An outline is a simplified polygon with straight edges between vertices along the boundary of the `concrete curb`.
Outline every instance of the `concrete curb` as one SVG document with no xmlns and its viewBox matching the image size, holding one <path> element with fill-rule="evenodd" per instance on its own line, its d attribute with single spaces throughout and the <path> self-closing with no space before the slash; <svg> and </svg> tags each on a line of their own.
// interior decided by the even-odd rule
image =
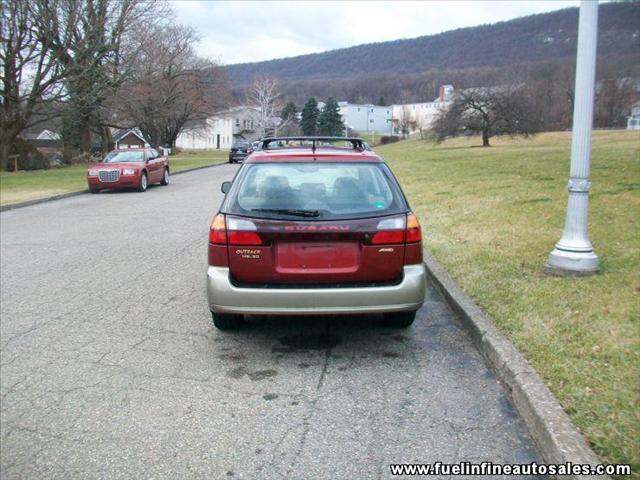
<svg viewBox="0 0 640 480">
<path fill-rule="evenodd" d="M 510 390 L 516 408 L 525 422 L 534 441 L 545 463 L 550 464 L 562 464 L 566 463 L 595 465 L 603 463 L 589 447 L 551 392 L 536 372 L 507 338 L 503 336 L 487 317 L 468 295 L 464 293 L 451 277 L 432 255 L 424 250 L 424 260 L 428 273 L 434 284 L 443 294 L 460 319 L 464 327 L 470 334 L 474 343 L 492 369 Z M 585 479 L 610 479 L 606 476 L 567 475 L 560 478 Z"/>
<path fill-rule="evenodd" d="M 54 195 L 52 196 L 36 199 L 8 204 L 0 206 L 0 212 L 6 211 L 52 201 L 71 197 L 89 193 L 88 188 L 83 190 L 77 191 Z M 218 164 L 195 167 L 179 171 L 171 174 L 173 176 L 198 170 L 215 167 L 227 164 L 228 162 L 218 163 Z"/>
</svg>

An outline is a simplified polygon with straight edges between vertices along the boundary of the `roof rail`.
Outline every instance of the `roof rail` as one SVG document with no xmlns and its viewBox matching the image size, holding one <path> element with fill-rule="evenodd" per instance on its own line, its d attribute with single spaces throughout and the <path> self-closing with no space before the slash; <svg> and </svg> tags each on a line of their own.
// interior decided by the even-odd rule
<svg viewBox="0 0 640 480">
<path fill-rule="evenodd" d="M 363 139 L 355 137 L 343 137 L 321 136 L 290 136 L 288 137 L 270 137 L 262 139 L 261 148 L 267 150 L 270 143 L 281 142 L 310 141 L 312 144 L 312 152 L 315 152 L 317 145 L 322 142 L 334 142 L 339 141 L 350 142 L 355 150 L 367 150 L 367 144 Z"/>
</svg>

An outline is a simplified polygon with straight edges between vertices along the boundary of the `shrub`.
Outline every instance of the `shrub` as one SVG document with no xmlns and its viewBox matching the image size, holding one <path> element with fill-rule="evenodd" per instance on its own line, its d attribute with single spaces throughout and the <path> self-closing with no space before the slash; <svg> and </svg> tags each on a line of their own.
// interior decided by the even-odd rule
<svg viewBox="0 0 640 480">
<path fill-rule="evenodd" d="M 382 136 L 380 140 L 380 145 L 383 145 L 397 142 L 400 140 L 399 137 L 395 136 Z"/>
<path fill-rule="evenodd" d="M 16 154 L 19 155 L 17 165 L 19 170 L 32 170 L 45 169 L 49 167 L 49 163 L 42 153 L 38 151 L 36 147 L 23 139 L 19 138 L 14 143 L 11 152 L 12 155 Z M 15 165 L 14 160 L 12 157 L 6 167 L 7 171 L 13 171 Z"/>
<path fill-rule="evenodd" d="M 89 153 L 85 152 L 86 153 L 81 153 L 72 157 L 69 163 L 73 165 L 83 164 L 87 164 L 95 162 L 99 157 L 95 157 Z"/>
</svg>

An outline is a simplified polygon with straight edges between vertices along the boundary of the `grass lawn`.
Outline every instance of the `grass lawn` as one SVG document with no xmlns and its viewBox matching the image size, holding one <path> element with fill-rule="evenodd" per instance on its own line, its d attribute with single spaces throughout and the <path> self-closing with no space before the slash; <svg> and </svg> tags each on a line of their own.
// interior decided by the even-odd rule
<svg viewBox="0 0 640 480">
<path fill-rule="evenodd" d="M 640 132 L 596 131 L 593 138 L 590 237 L 601 260 L 601 273 L 586 278 L 555 278 L 544 275 L 543 268 L 548 255 L 560 237 L 565 216 L 571 133 L 546 133 L 529 140 L 492 139 L 492 148 L 481 148 L 479 138 L 456 139 L 437 145 L 426 141 L 412 140 L 377 148 L 394 170 L 423 226 L 427 247 L 534 366 L 603 461 L 613 463 L 631 463 L 636 479 L 640 474 Z"/>
<path fill-rule="evenodd" d="M 385 135 L 390 135 L 387 133 L 368 133 L 363 133 L 359 134 L 361 135 L 357 135 L 357 137 L 361 138 L 373 147 L 374 146 L 379 145 L 381 140 L 381 137 Z"/>
<path fill-rule="evenodd" d="M 13 172 L 0 172 L 0 205 L 45 197 L 58 194 L 82 190 L 87 188 L 85 176 L 87 165 L 79 165 L 46 170 Z M 185 151 L 170 157 L 170 168 L 174 172 L 205 165 L 221 163 L 228 160 L 228 150 L 211 150 L 209 151 Z"/>
</svg>

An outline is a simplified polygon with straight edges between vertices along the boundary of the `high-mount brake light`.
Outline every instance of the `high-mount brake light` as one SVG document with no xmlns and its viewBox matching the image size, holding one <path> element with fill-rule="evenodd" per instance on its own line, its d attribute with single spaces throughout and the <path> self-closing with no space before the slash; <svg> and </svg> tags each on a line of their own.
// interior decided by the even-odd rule
<svg viewBox="0 0 640 480">
<path fill-rule="evenodd" d="M 226 245 L 227 241 L 225 218 L 224 214 L 217 214 L 214 218 L 211 223 L 209 234 L 209 242 L 213 244 Z"/>
<path fill-rule="evenodd" d="M 406 235 L 406 243 L 414 243 L 421 242 L 422 238 L 421 229 L 420 224 L 417 217 L 413 213 L 407 214 Z"/>
</svg>

